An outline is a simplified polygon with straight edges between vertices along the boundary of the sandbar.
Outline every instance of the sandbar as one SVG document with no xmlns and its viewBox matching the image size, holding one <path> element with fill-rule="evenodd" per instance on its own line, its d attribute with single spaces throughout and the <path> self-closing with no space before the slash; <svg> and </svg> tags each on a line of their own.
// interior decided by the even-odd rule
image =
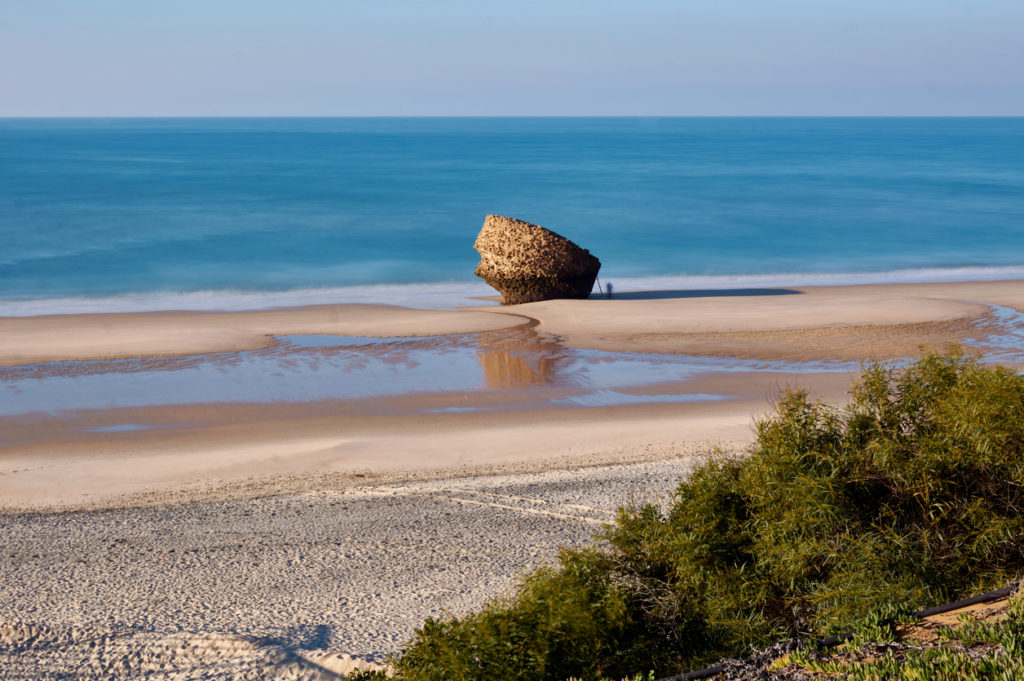
<svg viewBox="0 0 1024 681">
<path fill-rule="evenodd" d="M 229 312 L 182 311 L 41 316 L 0 318 L 0 366 L 71 360 L 103 360 L 134 357 L 169 357 L 256 349 L 274 344 L 274 335 L 303 334 L 330 334 L 365 337 L 432 336 L 502 329 L 521 324 L 527 320 L 471 311 L 426 310 L 377 305 L 319 305 L 298 308 Z"/>
<path fill-rule="evenodd" d="M 1024 282 L 1002 281 L 759 289 L 736 291 L 658 291 L 616 292 L 612 299 L 560 300 L 501 307 L 485 307 L 456 310 L 426 310 L 374 305 L 327 305 L 258 311 L 218 312 L 183 311 L 0 318 L 0 367 L 51 361 L 176 356 L 255 349 L 273 344 L 274 336 L 293 334 L 331 334 L 367 337 L 431 336 L 505 329 L 533 321 L 540 332 L 555 336 L 567 346 L 630 351 L 794 359 L 879 359 L 916 354 L 921 344 L 934 346 L 963 340 L 977 322 L 990 313 L 992 305 L 1024 309 Z"/>
<path fill-rule="evenodd" d="M 950 343 L 964 343 L 991 312 L 992 305 L 1024 310 L 1024 282 L 1004 281 L 782 288 L 739 291 L 682 291 L 616 292 L 611 300 L 595 296 L 586 301 L 555 300 L 500 308 L 502 312 L 538 319 L 540 332 L 556 335 L 567 345 L 597 349 L 795 360 L 878 360 L 919 355 L 922 346 L 942 351 Z"/>
</svg>

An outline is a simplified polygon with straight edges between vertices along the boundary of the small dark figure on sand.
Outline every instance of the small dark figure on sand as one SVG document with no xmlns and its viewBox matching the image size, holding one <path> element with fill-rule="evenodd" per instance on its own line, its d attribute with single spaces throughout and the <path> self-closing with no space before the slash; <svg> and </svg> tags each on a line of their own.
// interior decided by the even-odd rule
<svg viewBox="0 0 1024 681">
<path fill-rule="evenodd" d="M 611 282 L 610 282 L 606 284 L 606 296 L 608 299 L 612 298 L 613 292 L 613 287 Z"/>
</svg>

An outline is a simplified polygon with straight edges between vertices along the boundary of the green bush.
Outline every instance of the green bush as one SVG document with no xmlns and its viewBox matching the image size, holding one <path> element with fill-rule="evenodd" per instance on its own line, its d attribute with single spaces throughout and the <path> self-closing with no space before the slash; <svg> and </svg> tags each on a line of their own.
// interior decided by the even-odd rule
<svg viewBox="0 0 1024 681">
<path fill-rule="evenodd" d="M 493 602 L 479 614 L 459 620 L 428 620 L 402 658 L 400 667 L 419 679 L 533 679 L 559 677 L 562 669 L 573 669 L 589 678 L 599 678 L 608 666 L 607 661 L 629 637 L 623 589 L 617 583 L 603 556 L 595 551 L 564 552 L 559 570 L 543 569 L 527 578 L 513 597 Z"/>
<path fill-rule="evenodd" d="M 681 483 L 667 513 L 654 506 L 622 511 L 598 548 L 563 552 L 557 568 L 543 569 L 525 580 L 515 593 L 468 617 L 427 621 L 394 663 L 399 680 L 597 679 L 626 677 L 648 669 L 665 676 L 781 638 L 826 634 L 853 628 L 858 619 L 879 608 L 942 603 L 1005 583 L 1024 568 L 1024 378 L 1004 368 L 985 366 L 956 354 L 927 356 L 903 371 L 880 365 L 867 368 L 852 388 L 852 404 L 844 408 L 810 400 L 804 391 L 785 392 L 769 416 L 756 423 L 757 441 L 748 457 L 711 459 Z"/>
</svg>

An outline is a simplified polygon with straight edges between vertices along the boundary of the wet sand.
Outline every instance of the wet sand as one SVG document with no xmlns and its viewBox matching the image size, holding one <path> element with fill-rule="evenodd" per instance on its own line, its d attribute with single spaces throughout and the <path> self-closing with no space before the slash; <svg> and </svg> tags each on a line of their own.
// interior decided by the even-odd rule
<svg viewBox="0 0 1024 681">
<path fill-rule="evenodd" d="M 909 357 L 959 341 L 995 360 L 1018 363 L 1024 359 L 1024 282 L 989 282 L 727 292 L 621 292 L 613 300 L 560 301 L 459 311 L 415 311 L 367 306 L 338 306 L 242 313 L 173 313 L 0 319 L 0 524 L 5 541 L 0 563 L 5 596 L 0 611 L 0 678 L 39 678 L 70 671 L 84 678 L 134 678 L 147 669 L 158 678 L 338 678 L 357 656 L 378 662 L 407 638 L 425 615 L 471 610 L 510 586 L 516 575 L 555 554 L 557 545 L 584 543 L 617 506 L 665 495 L 694 462 L 718 450 L 740 456 L 753 438 L 752 424 L 785 387 L 802 387 L 829 401 L 843 402 L 860 361 Z M 301 342 L 308 333 L 358 336 L 343 348 Z M 44 410 L 27 405 L 65 392 L 67 405 Z M 291 381 L 310 393 L 273 392 Z M 441 372 L 422 374 L 424 362 L 441 362 Z M 192 375 L 209 382 L 193 397 Z M 118 404 L 114 394 L 127 384 L 133 391 Z"/>
<path fill-rule="evenodd" d="M 121 422 L 170 420 L 175 426 L 134 431 L 81 433 L 81 422 L 63 418 L 42 434 L 43 425 L 13 418 L 21 430 L 7 426 L 12 438 L 24 440 L 0 453 L 0 505 L 17 509 L 105 508 L 139 504 L 194 501 L 212 497 L 231 498 L 360 485 L 367 481 L 425 479 L 456 474 L 543 470 L 604 463 L 657 460 L 696 443 L 711 448 L 719 442 L 748 442 L 752 436 L 751 420 L 762 411 L 769 396 L 778 392 L 780 376 L 752 376 L 748 385 L 739 386 L 752 394 L 720 403 L 634 405 L 614 407 L 433 414 L 397 411 L 421 406 L 416 398 L 388 400 L 390 406 L 338 403 L 299 405 L 293 410 L 272 405 L 210 405 L 103 412 L 101 417 Z M 850 379 L 847 375 L 835 375 L 833 397 L 843 398 Z M 729 376 L 729 382 L 742 383 L 747 376 Z M 372 413 L 390 408 L 399 413 Z"/>
<path fill-rule="evenodd" d="M 971 337 L 978 323 L 991 313 L 992 305 L 1024 310 L 1024 282 L 1007 281 L 817 287 L 748 290 L 742 295 L 730 295 L 729 291 L 669 291 L 616 293 L 612 300 L 596 298 L 581 305 L 578 301 L 548 301 L 503 309 L 539 320 L 538 331 L 558 336 L 565 345 L 598 349 L 804 361 L 823 360 L 882 360 L 919 355 L 922 345 L 938 349 Z"/>
<path fill-rule="evenodd" d="M 521 324 L 526 320 L 496 316 L 487 312 L 426 310 L 372 305 L 323 305 L 308 307 L 258 311 L 225 312 L 165 312 L 43 316 L 0 318 L 0 367 L 66 360 L 101 360 L 132 357 L 172 357 L 255 349 L 273 345 L 275 335 L 298 334 L 328 334 L 389 337 L 438 335 L 500 329 Z"/>
<path fill-rule="evenodd" d="M 332 334 L 369 337 L 431 336 L 508 328 L 536 319 L 540 333 L 557 336 L 567 346 L 638 352 L 668 352 L 743 357 L 795 359 L 879 359 L 916 353 L 915 333 L 925 342 L 942 343 L 960 339 L 968 324 L 989 312 L 988 304 L 1024 308 L 1024 282 L 999 282 L 902 284 L 745 290 L 734 296 L 731 291 L 675 291 L 617 292 L 611 301 L 597 296 L 585 301 L 558 300 L 514 306 L 438 311 L 366 305 L 329 305 L 287 309 L 225 313 L 205 312 L 165 312 L 0 318 L 0 367 L 48 361 L 173 356 L 254 349 L 271 345 L 276 334 Z M 843 348 L 844 334 L 861 335 L 875 344 Z M 729 341 L 725 347 L 716 347 L 719 340 Z"/>
<path fill-rule="evenodd" d="M 136 498 L 192 490 L 187 497 L 253 482 L 270 491 L 273 478 L 288 479 L 289 490 L 303 477 L 379 474 L 428 475 L 453 469 L 483 471 L 507 465 L 544 467 L 553 461 L 621 460 L 670 447 L 672 443 L 751 439 L 751 423 L 784 386 L 802 386 L 827 399 L 842 402 L 858 361 L 915 356 L 926 346 L 941 349 L 956 341 L 980 349 L 994 332 L 1020 344 L 1019 319 L 1000 329 L 992 305 L 1024 310 L 1024 285 L 1020 281 L 793 289 L 740 292 L 626 292 L 611 300 L 558 301 L 463 311 L 406 310 L 359 305 L 231 313 L 172 313 L 14 318 L 0 319 L 0 388 L 4 388 L 0 424 L 0 506 L 16 508 L 116 504 L 124 494 Z M 291 347 L 281 341 L 328 333 L 369 338 L 364 348 Z M 196 354 L 174 359 L 95 361 L 100 357 Z M 686 359 L 701 355 L 739 358 L 703 366 Z M 412 336 L 423 339 L 388 345 L 369 341 Z M 40 358 L 87 361 L 28 363 Z M 125 380 L 137 395 L 121 396 Z M 263 348 L 248 356 L 240 347 Z M 1010 359 L 1022 348 L 1007 347 Z"/>
</svg>

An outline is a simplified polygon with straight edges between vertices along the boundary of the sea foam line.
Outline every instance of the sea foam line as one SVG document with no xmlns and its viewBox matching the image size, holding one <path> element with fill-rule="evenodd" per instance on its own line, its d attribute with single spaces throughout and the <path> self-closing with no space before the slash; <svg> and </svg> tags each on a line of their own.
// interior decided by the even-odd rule
<svg viewBox="0 0 1024 681">
<path fill-rule="evenodd" d="M 904 269 L 872 272 L 818 272 L 722 275 L 693 275 L 615 278 L 609 273 L 602 273 L 601 281 L 613 283 L 614 290 L 623 291 L 649 290 L 672 291 L 813 286 L 838 286 L 876 284 L 921 283 L 1014 280 L 1024 279 L 1024 266 L 973 267 Z"/>
<path fill-rule="evenodd" d="M 461 307 L 494 305 L 495 291 L 481 281 L 461 282 L 368 285 L 343 287 L 295 289 L 279 291 L 212 290 L 192 292 L 156 292 L 103 296 L 85 296 L 0 300 L 0 317 L 20 317 L 59 314 L 122 313 L 178 310 L 199 311 L 234 311 L 282 308 L 327 304 L 381 304 L 423 309 L 449 309 Z M 780 287 L 973 281 L 1024 280 L 1024 266 L 904 269 L 878 272 L 823 272 L 721 275 L 673 275 L 642 277 L 615 277 L 613 272 L 602 272 L 600 282 L 604 286 L 611 282 L 615 291 L 690 291 Z"/>
<path fill-rule="evenodd" d="M 112 296 L 43 298 L 0 300 L 0 316 L 17 317 L 64 314 L 120 313 L 164 311 L 238 311 L 297 307 L 328 304 L 375 304 L 427 309 L 441 309 L 466 306 L 493 305 L 497 303 L 478 298 L 497 295 L 495 291 L 481 282 L 459 283 L 393 284 L 327 288 L 296 289 L 281 291 L 212 290 L 189 292 L 158 292 L 125 294 Z"/>
</svg>

